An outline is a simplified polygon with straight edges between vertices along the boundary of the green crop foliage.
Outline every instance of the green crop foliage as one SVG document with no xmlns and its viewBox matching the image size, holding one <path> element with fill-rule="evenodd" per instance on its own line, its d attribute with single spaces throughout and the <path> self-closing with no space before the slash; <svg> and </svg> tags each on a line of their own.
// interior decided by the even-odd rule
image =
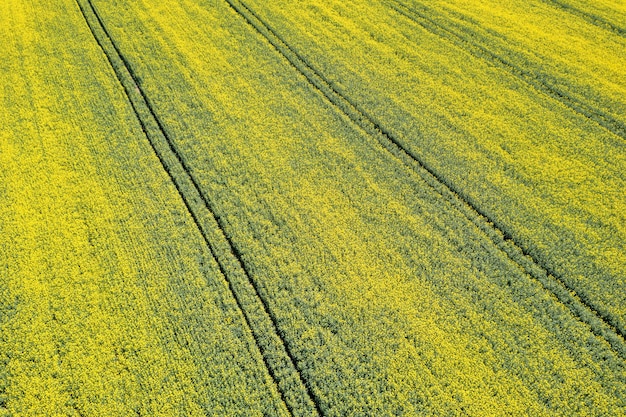
<svg viewBox="0 0 626 417">
<path fill-rule="evenodd" d="M 584 6 L 577 0 L 489 3 L 331 0 L 285 1 L 163 0 L 8 0 L 0 3 L 0 104 L 0 382 L 0 416 L 74 415 L 95 416 L 279 415 L 370 416 L 626 415 L 625 268 L 626 156 L 619 128 L 623 120 L 623 37 L 609 26 L 621 23 L 610 2 Z M 592 12 L 606 20 L 603 26 L 581 16 Z M 563 8 L 575 4 L 578 15 Z M 556 88 L 569 98 L 556 99 Z M 550 17 L 558 21 L 549 33 Z"/>
<path fill-rule="evenodd" d="M 592 1 L 586 0 L 545 0 L 546 3 L 580 17 L 592 24 L 622 35 L 626 35 L 626 5 L 623 1 L 605 0 L 596 0 Z"/>
<path fill-rule="evenodd" d="M 139 2 L 94 2 L 182 157 L 214 208 L 277 321 L 279 330 L 325 415 L 489 415 L 508 414 L 549 415 L 623 413 L 623 361 L 535 280 L 523 273 L 476 227 L 414 173 L 349 120 L 303 77 L 257 31 L 224 2 L 181 1 L 174 4 L 146 0 Z M 305 43 L 308 53 L 324 46 L 329 59 L 340 60 L 346 39 L 333 39 L 325 44 Z M 326 24 L 328 19 L 293 12 L 300 7 L 293 3 L 292 18 L 301 22 L 292 31 L 309 34 L 301 27 Z M 353 71 L 374 71 L 356 52 L 351 56 Z M 335 24 L 338 32 L 349 30 L 357 24 L 347 19 Z M 447 70 L 462 72 L 454 66 L 468 58 L 460 55 Z M 444 53 L 449 46 L 443 44 L 436 50 L 419 53 Z M 356 41 L 376 42 L 360 32 Z M 381 106 L 385 99 L 375 95 L 369 100 Z M 474 149 L 468 156 L 479 158 L 484 155 Z M 355 14 L 370 6 L 362 4 Z M 394 112 L 395 102 L 386 102 Z M 470 175 L 479 176 L 478 166 Z"/>
<path fill-rule="evenodd" d="M 406 147 L 523 247 L 530 254 L 566 282 L 578 294 L 624 333 L 626 329 L 626 253 L 623 243 L 626 239 L 626 155 L 623 150 L 626 143 L 626 38 L 544 2 L 478 2 L 352 1 L 266 2 L 251 0 L 246 3 L 341 92 L 389 131 Z"/>
<path fill-rule="evenodd" d="M 4 57 L 0 64 L 0 191 L 0 400 L 0 416 L 116 416 L 287 415 L 286 410 L 223 278 L 177 193 L 146 140 L 107 61 L 91 35 L 74 2 L 51 1 L 45 3 L 13 0 L 0 4 L 0 47 Z"/>
</svg>

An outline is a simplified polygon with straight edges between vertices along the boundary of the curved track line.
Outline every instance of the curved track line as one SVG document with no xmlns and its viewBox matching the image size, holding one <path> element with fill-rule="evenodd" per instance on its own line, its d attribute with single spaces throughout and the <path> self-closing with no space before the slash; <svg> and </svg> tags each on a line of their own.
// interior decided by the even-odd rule
<svg viewBox="0 0 626 417">
<path fill-rule="evenodd" d="M 511 74 L 537 91 L 561 103 L 575 112 L 594 122 L 622 139 L 626 141 L 626 125 L 605 112 L 588 105 L 553 86 L 539 80 L 535 74 L 517 66 L 487 48 L 472 41 L 439 23 L 420 12 L 398 1 L 393 1 L 396 5 L 386 2 L 391 9 L 425 29 L 471 54 L 475 57 L 489 62 Z"/>
<path fill-rule="evenodd" d="M 239 15 L 270 43 L 313 87 L 325 96 L 327 100 L 367 133 L 377 139 L 384 148 L 418 174 L 430 186 L 477 227 L 520 268 L 552 294 L 598 337 L 605 340 L 616 355 L 626 360 L 626 334 L 612 322 L 612 318 L 599 310 L 577 292 L 561 277 L 530 254 L 519 244 L 515 242 L 506 228 L 492 219 L 472 202 L 471 198 L 458 189 L 411 151 L 402 145 L 399 140 L 372 117 L 336 90 L 328 80 L 316 70 L 290 46 L 251 9 L 239 0 L 223 0 Z"/>
<path fill-rule="evenodd" d="M 312 392 L 279 328 L 275 317 L 246 266 L 239 251 L 224 230 L 224 221 L 216 213 L 211 203 L 205 195 L 179 152 L 176 148 L 141 87 L 131 67 L 112 39 L 91 0 L 85 0 L 96 20 L 88 18 L 88 12 L 80 0 L 76 0 L 82 14 L 93 36 L 107 58 L 125 92 L 135 114 L 156 155 L 170 178 L 216 262 L 239 308 L 260 352 L 266 367 L 286 407 L 291 415 L 322 415 L 319 399 Z M 299 385 L 294 391 L 285 389 L 284 384 L 292 388 L 295 383 Z M 103 41 L 110 43 L 113 50 L 104 47 Z M 99 37 L 96 28 L 102 32 L 104 38 Z M 304 394 L 309 398 L 299 398 L 299 394 Z M 266 317 L 271 323 L 262 323 Z M 160 137 L 155 137 L 155 127 Z M 290 375 L 289 368 L 297 375 Z M 215 241 L 221 240 L 222 246 Z M 216 229 L 220 232 L 211 232 Z"/>
<path fill-rule="evenodd" d="M 611 31 L 623 37 L 626 37 L 626 29 L 620 27 L 601 17 L 584 11 L 558 0 L 542 0 L 544 3 L 552 5 L 552 6 L 565 11 L 582 18 L 592 24 L 603 29 Z"/>
</svg>

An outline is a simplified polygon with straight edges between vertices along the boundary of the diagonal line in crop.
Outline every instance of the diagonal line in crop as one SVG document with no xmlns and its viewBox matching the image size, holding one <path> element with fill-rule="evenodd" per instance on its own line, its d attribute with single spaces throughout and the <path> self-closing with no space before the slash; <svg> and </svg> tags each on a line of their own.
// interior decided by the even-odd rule
<svg viewBox="0 0 626 417">
<path fill-rule="evenodd" d="M 626 37 L 626 29 L 625 29 L 614 24 L 599 16 L 588 13 L 573 6 L 557 0 L 541 0 L 545 3 L 548 4 L 572 14 L 582 18 L 592 24 L 599 27 L 613 32 L 623 37 Z"/>
<path fill-rule="evenodd" d="M 425 29 L 471 54 L 475 57 L 485 60 L 495 65 L 499 68 L 511 74 L 540 93 L 544 94 L 555 100 L 614 134 L 622 139 L 626 140 L 626 125 L 600 110 L 584 103 L 553 86 L 541 81 L 535 74 L 517 66 L 486 48 L 472 41 L 435 21 L 422 13 L 395 0 L 394 4 L 385 2 L 391 9 Z"/>
<path fill-rule="evenodd" d="M 593 334 L 606 341 L 617 356 L 626 359 L 626 334 L 614 324 L 611 317 L 598 310 L 595 306 L 578 293 L 559 275 L 550 269 L 530 254 L 519 244 L 513 240 L 510 233 L 501 225 L 486 214 L 466 195 L 429 166 L 417 155 L 402 145 L 400 141 L 372 117 L 335 89 L 329 81 L 288 44 L 251 9 L 240 0 L 225 0 L 235 12 L 239 15 L 261 35 L 290 63 L 292 67 L 304 76 L 312 86 L 325 96 L 327 100 L 367 133 L 375 138 L 389 152 L 415 172 L 431 187 L 478 228 L 523 271 L 538 282 L 560 302 L 570 310 L 575 317 L 590 328 Z"/>
<path fill-rule="evenodd" d="M 247 268 L 240 253 L 224 229 L 224 221 L 216 213 L 209 199 L 205 196 L 182 156 L 178 151 L 139 84 L 130 64 L 121 53 L 108 32 L 91 0 L 76 0 L 79 8 L 93 36 L 105 55 L 124 90 L 145 135 L 184 203 L 186 208 L 200 232 L 210 252 L 215 259 L 229 289 L 249 328 L 266 367 L 286 407 L 292 415 L 323 415 L 318 398 L 314 396 L 277 324 L 277 320 Z"/>
</svg>

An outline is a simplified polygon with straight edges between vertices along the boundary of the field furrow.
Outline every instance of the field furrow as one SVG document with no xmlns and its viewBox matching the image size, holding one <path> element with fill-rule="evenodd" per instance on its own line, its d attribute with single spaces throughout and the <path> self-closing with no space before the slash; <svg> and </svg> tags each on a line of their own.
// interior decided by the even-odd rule
<svg viewBox="0 0 626 417">
<path fill-rule="evenodd" d="M 626 36 L 626 5 L 622 0 L 616 1 L 610 1 L 602 0 L 598 1 L 578 0 L 543 0 L 547 3 L 573 14 L 581 17 L 593 24 L 605 29 L 612 31 L 622 36 Z"/>
<path fill-rule="evenodd" d="M 0 45 L 8 59 L 1 64 L 0 165 L 2 204 L 0 211 L 0 289 L 0 416 L 92 415 L 96 416 L 244 414 L 249 415 L 289 415 L 243 317 L 231 295 L 219 267 L 150 146 L 123 93 L 74 2 L 50 1 L 45 6 L 27 1 L 9 1 L 0 6 Z"/>
<path fill-rule="evenodd" d="M 454 0 L 272 0 L 7 0 L 0 3 L 0 271 L 0 417 L 45 416 L 618 416 L 626 415 L 626 41 L 623 0 L 458 1 Z"/>
<path fill-rule="evenodd" d="M 268 4 L 252 0 L 245 3 L 276 33 L 335 89 L 359 108 L 456 191 L 550 273 L 576 292 L 582 300 L 622 334 L 625 330 L 623 311 L 626 277 L 621 266 L 626 262 L 624 249 L 626 200 L 624 193 L 624 141 L 558 100 L 534 88 L 508 70 L 477 56 L 462 45 L 456 45 L 393 10 L 387 2 L 312 2 L 296 6 L 287 1 Z M 618 97 L 623 86 L 618 75 L 610 97 Z M 605 70 L 620 74 L 615 65 Z M 363 16 L 377 15 L 375 22 Z M 617 47 L 618 60 L 623 47 Z"/>
<path fill-rule="evenodd" d="M 328 91 L 295 60 L 291 61 L 236 12 L 236 3 L 185 0 L 169 5 L 152 0 L 108 2 L 95 0 L 94 4 L 175 147 L 216 215 L 276 321 L 276 326 L 323 415 L 507 414 L 564 415 L 579 412 L 622 412 L 623 359 L 611 347 L 506 254 L 482 230 L 419 174 L 383 147 L 345 110 L 329 104 Z M 510 245 L 500 236 L 500 245 Z"/>
<path fill-rule="evenodd" d="M 623 69 L 626 64 L 626 39 L 593 26 L 588 25 L 586 21 L 568 15 L 542 3 L 513 2 L 505 7 L 497 2 L 480 4 L 474 7 L 468 3 L 445 0 L 427 4 L 416 1 L 394 0 L 389 4 L 405 15 L 430 30 L 485 59 L 489 59 L 544 93 L 600 124 L 622 138 L 626 139 L 626 106 Z"/>
<path fill-rule="evenodd" d="M 480 43 L 473 40 L 481 37 L 472 32 L 465 34 L 461 31 L 455 30 L 454 25 L 449 26 L 431 18 L 429 14 L 433 14 L 432 10 L 412 7 L 401 2 L 390 2 L 390 6 L 399 13 L 435 34 L 466 50 L 479 59 L 486 59 L 525 82 L 531 87 L 560 102 L 574 111 L 595 122 L 626 141 L 626 124 L 589 102 L 590 95 L 588 90 L 583 94 L 569 95 L 568 91 L 584 90 L 577 84 L 565 90 L 558 87 L 563 84 L 560 79 L 551 77 L 552 74 L 539 71 L 533 71 L 533 65 L 528 65 L 528 59 L 522 59 L 518 62 L 503 57 L 516 53 L 506 49 L 501 56 Z M 623 103 L 611 103 L 601 106 L 620 115 L 620 109 L 626 108 Z M 502 34 L 495 34 L 496 39 L 502 40 Z M 580 79 L 576 77 L 572 77 L 576 82 Z M 509 44 L 505 39 L 504 44 Z"/>
<path fill-rule="evenodd" d="M 200 191 L 199 186 L 176 147 L 170 138 L 141 88 L 130 66 L 110 37 L 107 30 L 91 2 L 87 0 L 79 3 L 85 19 L 109 60 L 125 90 L 127 96 L 148 139 L 187 207 L 226 280 L 236 302 L 243 314 L 263 357 L 270 374 L 277 384 L 292 415 L 306 415 L 319 414 L 319 408 L 316 404 L 312 395 L 304 384 L 291 353 L 277 332 L 275 319 L 269 310 L 267 301 L 259 293 L 237 250 L 223 230 L 220 218 L 215 216 L 213 206 L 207 197 Z"/>
<path fill-rule="evenodd" d="M 379 125 L 369 116 L 333 88 L 331 84 L 288 45 L 252 11 L 244 4 L 236 0 L 227 0 L 230 6 L 261 34 L 299 72 L 334 105 L 357 125 L 374 138 L 385 148 L 410 168 L 415 170 L 422 179 L 480 229 L 514 262 L 527 273 L 538 281 L 587 325 L 596 335 L 605 339 L 621 357 L 626 359 L 626 334 L 616 327 L 611 317 L 599 311 L 584 298 L 580 297 L 563 278 L 551 271 L 536 259 L 526 253 L 517 243 L 513 241 L 505 230 L 473 205 L 461 191 L 446 183 L 445 179 L 426 165 L 420 158 L 404 147 L 398 139 Z"/>
</svg>

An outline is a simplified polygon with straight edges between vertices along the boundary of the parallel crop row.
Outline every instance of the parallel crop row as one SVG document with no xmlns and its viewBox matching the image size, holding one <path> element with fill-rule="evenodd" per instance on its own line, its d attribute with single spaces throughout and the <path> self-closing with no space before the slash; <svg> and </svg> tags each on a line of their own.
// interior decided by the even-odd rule
<svg viewBox="0 0 626 417">
<path fill-rule="evenodd" d="M 88 0 L 81 5 L 81 10 L 92 31 L 108 58 L 125 90 L 145 133 L 161 163 L 170 176 L 194 221 L 204 238 L 206 244 L 217 261 L 221 272 L 227 280 L 229 288 L 251 331 L 264 359 L 264 363 L 277 386 L 291 414 L 302 415 L 316 414 L 313 394 L 307 391 L 289 348 L 276 332 L 276 321 L 268 306 L 267 301 L 259 294 L 256 283 L 252 279 L 236 248 L 224 232 L 222 219 L 216 216 L 210 197 L 202 193 L 185 160 L 170 137 L 138 83 L 138 79 L 130 65 L 111 38 L 98 13 L 91 2 Z"/>
<path fill-rule="evenodd" d="M 373 120 L 454 189 L 551 273 L 560 278 L 621 334 L 625 333 L 624 265 L 626 254 L 621 248 L 626 235 L 626 200 L 621 190 L 626 186 L 624 140 L 565 102 L 563 98 L 528 85 L 534 67 L 542 63 L 541 56 L 555 56 L 549 44 L 541 49 L 534 38 L 526 36 L 532 55 L 525 57 L 523 39 L 498 40 L 498 33 L 487 25 L 469 24 L 479 17 L 453 15 L 455 20 L 444 20 L 439 8 L 421 7 L 423 18 L 419 23 L 405 16 L 410 9 L 391 8 L 389 2 L 371 3 L 308 2 L 295 6 L 287 1 L 267 4 L 252 0 L 246 3 L 307 62 L 328 80 L 332 88 L 357 105 Z M 605 61 L 606 67 L 592 78 L 581 75 L 567 75 L 564 70 L 545 68 L 546 75 L 565 88 L 567 80 L 574 86 L 592 79 L 585 91 L 593 88 L 596 82 L 605 87 L 596 91 L 587 105 L 596 106 L 593 96 L 606 100 L 602 111 L 610 112 L 623 106 L 619 53 L 598 55 L 593 59 Z M 583 39 L 586 43 L 609 36 L 617 51 L 624 50 L 622 38 L 575 18 L 584 33 L 598 30 L 605 37 L 590 35 Z M 499 27 L 505 28 L 531 20 L 532 10 L 519 5 Z M 475 32 L 443 32 L 453 22 Z M 509 48 L 505 60 L 490 50 L 494 46 Z M 543 31 L 533 27 L 532 33 L 550 33 L 551 28 L 544 24 Z M 567 52 L 575 57 L 581 52 L 573 45 Z M 438 27 L 423 24 L 427 21 L 438 23 Z M 417 2 L 405 2 L 416 10 Z M 538 78 L 537 85 L 550 85 Z M 615 121 L 624 116 L 617 110 Z M 580 65 L 575 64 L 570 71 L 578 71 Z"/>
<path fill-rule="evenodd" d="M 625 57 L 607 55 L 598 50 L 597 45 L 585 45 L 568 53 L 563 53 L 564 45 L 572 41 L 564 33 L 572 28 L 565 26 L 548 40 L 544 31 L 534 39 L 527 34 L 538 28 L 530 25 L 535 11 L 525 16 L 520 13 L 502 16 L 497 14 L 494 5 L 488 6 L 494 15 L 486 16 L 477 9 L 470 17 L 460 13 L 455 9 L 443 11 L 423 6 L 418 2 L 394 1 L 389 3 L 394 10 L 432 32 L 481 59 L 485 59 L 522 80 L 530 86 L 604 127 L 626 141 L 626 102 L 623 98 L 624 89 L 620 88 L 621 69 L 626 63 Z M 622 48 L 626 43 L 616 36 L 611 42 L 604 41 L 602 45 L 607 52 L 612 47 Z M 553 13 L 548 13 L 551 9 L 546 7 L 544 27 L 551 27 L 551 32 L 556 32 Z M 505 24 L 493 25 L 488 22 L 509 19 L 518 18 L 514 29 L 507 28 Z M 601 31 L 593 27 L 586 36 L 591 38 Z M 580 53 L 586 48 L 592 49 L 593 53 Z M 598 76 L 596 68 L 602 66 L 602 73 Z M 553 48 L 546 47 L 551 43 L 556 43 Z M 526 24 L 531 28 L 522 30 Z M 479 15 L 485 21 L 478 21 Z M 599 52 L 601 58 L 595 58 Z"/>
<path fill-rule="evenodd" d="M 387 151 L 344 112 L 329 104 L 328 96 L 297 69 L 228 4 L 190 1 L 164 4 L 155 0 L 110 3 L 96 0 L 95 5 L 127 60 L 202 193 L 209 197 L 226 233 L 275 319 L 277 330 L 292 354 L 301 374 L 324 415 L 471 414 L 526 413 L 540 415 L 593 411 L 620 412 L 624 377 L 623 360 L 522 269 L 419 175 Z M 329 41 L 298 50 L 303 51 L 343 44 Z M 306 24 L 319 25 L 321 19 L 311 17 Z M 347 90 L 338 84 L 337 93 Z"/>
<path fill-rule="evenodd" d="M 7 0 L 0 2 L 0 298 L 0 417 L 51 415 L 108 416 L 181 416 L 228 415 L 279 416 L 624 415 L 626 393 L 626 195 L 624 37 L 621 6 L 603 0 L 482 1 L 346 0 L 49 0 Z"/>
<path fill-rule="evenodd" d="M 544 0 L 545 2 L 582 18 L 593 24 L 602 28 L 616 33 L 622 36 L 626 36 L 626 8 L 623 3 L 605 0 L 596 0 L 592 1 L 584 0 Z"/>
<path fill-rule="evenodd" d="M 75 2 L 10 0 L 0 2 L 0 49 L 4 54 L 0 67 L 0 230 L 0 416 L 183 416 L 201 416 L 209 414 L 289 415 L 215 260 L 147 140 L 120 85 L 89 30 Z"/>
<path fill-rule="evenodd" d="M 626 347 L 624 341 L 624 334 L 614 326 L 611 317 L 598 311 L 584 296 L 582 298 L 559 276 L 548 270 L 535 259 L 529 256 L 514 242 L 503 228 L 485 215 L 468 200 L 466 196 L 429 167 L 416 155 L 403 146 L 399 140 L 379 125 L 369 116 L 339 93 L 330 83 L 285 42 L 275 31 L 270 28 L 249 8 L 237 0 L 228 0 L 229 5 L 238 13 L 275 47 L 296 70 L 306 77 L 313 87 L 319 91 L 342 112 L 401 161 L 417 172 L 432 189 L 444 198 L 491 238 L 508 256 L 530 275 L 542 283 L 546 290 L 551 292 L 578 317 L 590 327 L 594 334 L 607 340 L 619 355 L 626 359 Z"/>
</svg>

